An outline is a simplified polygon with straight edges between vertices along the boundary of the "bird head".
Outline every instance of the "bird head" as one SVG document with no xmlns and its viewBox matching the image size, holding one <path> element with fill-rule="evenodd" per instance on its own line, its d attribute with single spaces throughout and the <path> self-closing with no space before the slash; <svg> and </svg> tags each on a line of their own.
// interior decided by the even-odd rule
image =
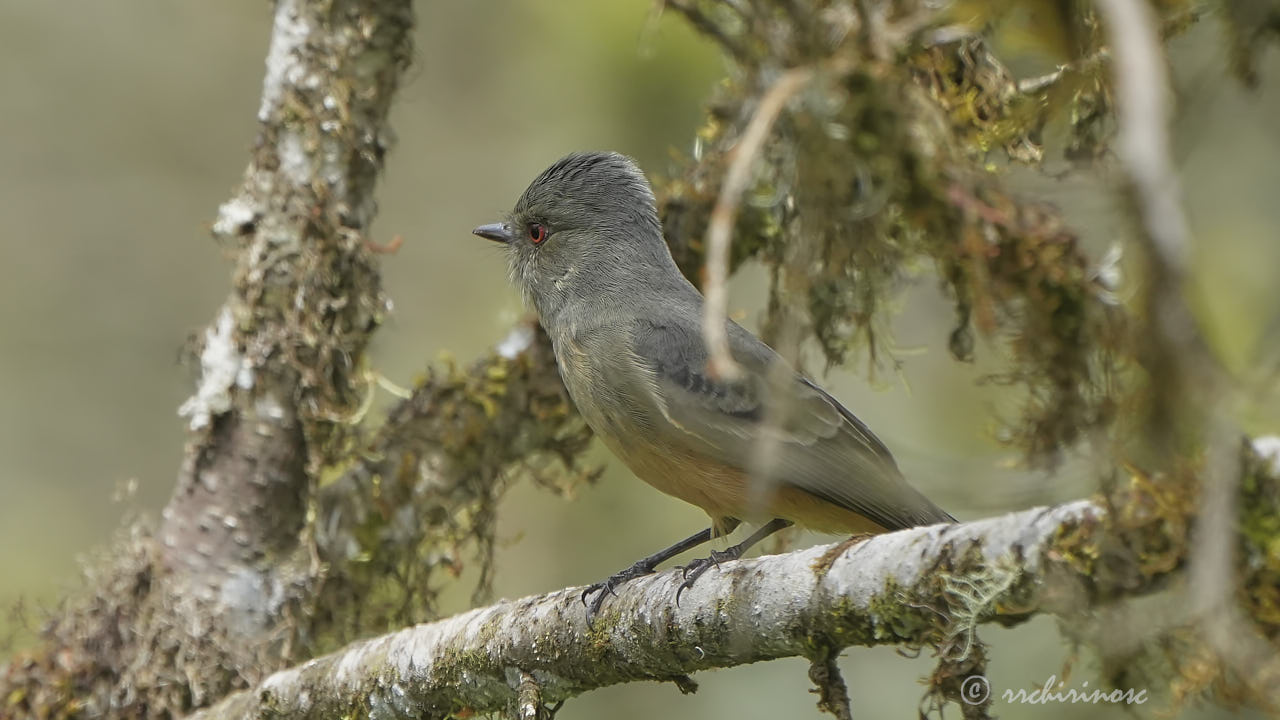
<svg viewBox="0 0 1280 720">
<path fill-rule="evenodd" d="M 642 286 L 650 286 L 678 273 L 663 238 L 652 190 L 643 173 L 630 158 L 610 151 L 569 154 L 546 169 L 528 186 L 505 221 L 475 228 L 474 234 L 504 244 L 508 254 L 511 277 L 545 321 L 566 305 L 575 302 L 608 302 Z"/>
</svg>

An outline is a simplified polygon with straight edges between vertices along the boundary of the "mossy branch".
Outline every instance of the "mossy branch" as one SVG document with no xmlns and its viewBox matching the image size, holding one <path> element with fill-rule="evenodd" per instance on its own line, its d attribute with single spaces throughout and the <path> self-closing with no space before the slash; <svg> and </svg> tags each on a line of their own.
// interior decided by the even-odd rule
<svg viewBox="0 0 1280 720">
<path fill-rule="evenodd" d="M 1097 504 L 1082 501 L 1051 508 L 1040 508 L 966 524 L 918 528 L 866 539 L 725 564 L 673 602 L 681 575 L 673 570 L 628 583 L 607 603 L 594 626 L 588 626 L 578 587 L 506 602 L 362 642 L 269 677 L 255 687 L 194 716 L 200 720 L 266 716 L 288 718 L 332 717 L 373 714 L 383 717 L 443 717 L 452 713 L 499 711 L 516 703 L 523 677 L 534 677 L 544 702 L 555 702 L 596 688 L 640 680 L 674 681 L 693 672 L 791 656 L 823 660 L 833 650 L 853 645 L 931 645 L 954 661 L 962 660 L 968 623 L 1017 623 L 1039 613 L 1066 613 L 1091 606 L 1098 598 L 1140 594 L 1156 587 L 1162 576 L 1125 573 L 1103 583 L 1089 571 L 1099 561 L 1114 567 L 1139 568 L 1138 558 L 1113 556 L 1119 549 L 1107 541 L 1108 516 Z M 970 595 L 953 591 L 959 581 L 1000 591 Z"/>
</svg>

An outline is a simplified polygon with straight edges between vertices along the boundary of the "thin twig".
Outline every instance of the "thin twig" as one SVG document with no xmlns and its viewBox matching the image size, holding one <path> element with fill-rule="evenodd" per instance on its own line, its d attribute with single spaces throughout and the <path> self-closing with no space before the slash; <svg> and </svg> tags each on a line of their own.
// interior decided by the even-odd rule
<svg viewBox="0 0 1280 720">
<path fill-rule="evenodd" d="M 749 54 L 741 42 L 699 8 L 695 2 L 688 2 L 684 0 L 663 0 L 661 6 L 671 8 L 682 14 L 695 29 L 703 33 L 718 43 L 739 63 L 745 63 L 750 59 Z M 729 4 L 741 15 L 742 9 Z"/>
<path fill-rule="evenodd" d="M 1160 393 L 1178 398 L 1176 408 L 1185 416 L 1178 419 L 1196 429 L 1203 445 L 1200 508 L 1188 569 L 1190 601 L 1185 609 L 1227 666 L 1235 669 L 1250 683 L 1259 657 L 1273 656 L 1274 650 L 1259 640 L 1232 600 L 1235 592 L 1237 494 L 1241 466 L 1237 447 L 1241 432 L 1230 417 L 1221 392 L 1227 385 L 1224 373 L 1213 357 L 1184 296 L 1190 253 L 1191 233 L 1182 204 L 1180 183 L 1171 159 L 1171 92 L 1159 21 L 1145 0 L 1102 0 L 1097 4 L 1105 20 L 1112 52 L 1118 114 L 1118 152 L 1131 182 L 1148 263 L 1148 299 L 1151 338 L 1157 350 L 1155 377 L 1161 381 Z M 1173 423 L 1163 422 L 1163 437 L 1156 437 L 1166 451 L 1178 447 Z M 1265 685 L 1258 691 L 1273 699 L 1277 695 Z"/>
<path fill-rule="evenodd" d="M 1113 54 L 1118 114 L 1118 150 L 1133 183 L 1144 228 L 1157 258 L 1175 281 L 1180 280 L 1185 270 L 1190 234 L 1182 207 L 1180 185 L 1170 158 L 1169 111 L 1170 101 L 1169 81 L 1156 18 L 1150 6 L 1141 0 L 1103 0 L 1097 4 L 1105 18 Z"/>
<path fill-rule="evenodd" d="M 742 196 L 751 178 L 751 168 L 773 124 L 788 100 L 809 82 L 813 75 L 811 68 L 794 68 L 782 74 L 764 95 L 741 137 L 730 152 L 730 161 L 720 193 L 711 214 L 708 228 L 703 333 L 708 352 L 708 370 L 714 377 L 731 378 L 738 376 L 740 370 L 730 354 L 726 330 L 728 258 L 730 237 Z"/>
<path fill-rule="evenodd" d="M 1099 63 L 1107 61 L 1110 57 L 1110 49 L 1102 48 L 1097 52 L 1069 63 L 1060 65 L 1053 71 L 1043 75 L 1017 80 L 1017 89 L 1019 93 L 1026 95 L 1036 94 L 1047 89 L 1069 74 L 1081 73 Z"/>
<path fill-rule="evenodd" d="M 811 660 L 809 676 L 816 686 L 814 692 L 819 695 L 818 708 L 840 720 L 853 720 L 847 686 L 836 663 L 838 652 L 827 651 L 822 658 Z"/>
<path fill-rule="evenodd" d="M 886 27 L 886 17 L 885 8 L 875 0 L 858 0 L 856 4 L 862 21 L 861 38 L 871 57 L 882 62 L 889 60 L 891 53 L 889 48 Z"/>
<path fill-rule="evenodd" d="M 540 687 L 533 675 L 523 670 L 520 673 L 520 679 L 517 694 L 517 709 L 516 716 L 517 720 L 539 720 L 542 706 L 541 691 Z"/>
<path fill-rule="evenodd" d="M 1098 6 L 1104 17 L 1112 51 L 1118 126 L 1117 150 L 1127 174 L 1141 228 L 1139 235 L 1148 264 L 1147 301 L 1151 345 L 1154 349 L 1147 362 L 1163 396 L 1176 398 L 1160 409 L 1162 418 L 1154 427 L 1154 437 L 1163 453 L 1178 449 L 1177 423 L 1184 422 L 1204 434 L 1205 441 L 1224 442 L 1236 433 L 1218 426 L 1226 421 L 1214 406 L 1220 398 L 1209 388 L 1220 387 L 1219 378 L 1183 294 L 1189 256 L 1190 232 L 1182 206 L 1179 180 L 1170 156 L 1170 87 L 1165 58 L 1160 41 L 1157 18 L 1144 0 L 1102 0 Z M 1202 516 L 1202 535 L 1207 527 L 1224 536 L 1195 544 L 1201 557 L 1205 547 L 1224 548 L 1230 545 L 1230 515 L 1218 517 L 1232 505 L 1230 498 L 1212 497 L 1226 477 L 1219 474 L 1227 469 L 1222 462 L 1206 463 L 1202 512 L 1213 510 L 1213 516 Z M 1193 574 L 1215 567 L 1233 567 L 1228 547 L 1207 563 L 1193 563 Z M 1209 449 L 1209 458 L 1226 457 L 1229 446 Z M 1197 397 L 1195 402 L 1185 402 L 1186 393 Z M 1234 487 L 1224 490 L 1234 496 Z"/>
</svg>

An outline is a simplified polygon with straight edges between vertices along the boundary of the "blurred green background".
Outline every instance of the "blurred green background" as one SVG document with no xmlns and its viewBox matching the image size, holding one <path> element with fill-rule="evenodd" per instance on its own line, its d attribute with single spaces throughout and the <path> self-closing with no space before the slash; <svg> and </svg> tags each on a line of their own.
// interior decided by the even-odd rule
<svg viewBox="0 0 1280 720">
<path fill-rule="evenodd" d="M 62 4 L 0 0 L 0 552 L 0 608 L 23 599 L 30 621 L 76 585 L 77 558 L 106 543 L 127 512 L 157 513 L 172 489 L 185 436 L 175 411 L 192 387 L 192 370 L 178 363 L 183 343 L 210 319 L 228 289 L 228 266 L 205 227 L 241 176 L 252 140 L 271 14 L 268 3 L 131 2 Z M 372 347 L 375 367 L 403 385 L 445 350 L 464 362 L 497 341 L 522 311 L 497 249 L 469 235 L 472 226 L 500 218 L 534 174 L 568 150 L 606 148 L 631 153 L 653 175 L 667 171 L 670 147 L 688 151 L 704 100 L 725 69 L 715 49 L 674 17 L 656 17 L 650 0 L 474 0 L 420 3 L 416 61 L 393 113 L 399 144 L 389 156 L 374 237 L 383 242 L 400 233 L 407 242 L 382 265 L 396 310 Z M 1260 347 L 1276 356 L 1280 211 L 1280 52 L 1264 56 L 1261 89 L 1251 95 L 1226 78 L 1220 28 L 1209 18 L 1173 45 L 1180 104 L 1176 152 L 1197 242 L 1196 306 L 1225 359 L 1238 372 L 1257 366 Z M 1089 462 L 1076 457 L 1055 478 L 1020 470 L 993 438 L 998 418 L 1016 413 L 1017 398 L 975 381 L 998 365 L 999 346 L 981 345 L 976 367 L 951 363 L 944 345 L 953 315 L 925 266 L 893 326 L 901 373 L 868 377 L 864 362 L 829 373 L 824 382 L 881 434 L 915 484 L 963 519 L 1086 495 L 1092 488 Z M 497 593 L 508 598 L 593 581 L 706 524 L 701 512 L 651 490 L 616 466 L 571 504 L 525 486 L 512 491 L 501 509 Z M 558 717 L 817 717 L 803 661 L 791 660 L 700 675 L 701 692 L 685 698 L 671 685 L 636 684 L 599 691 L 569 703 Z M 858 717 L 912 716 L 932 661 L 881 649 L 848 651 L 842 660 Z M 982 631 L 993 646 L 993 688 L 1033 688 L 1061 669 L 1066 654 L 1053 621 L 1042 617 L 1023 629 Z M 1112 187 L 1094 175 L 1059 181 L 1019 172 L 1015 187 L 1060 201 L 1097 256 L 1127 228 Z M 763 306 L 764 273 L 748 267 L 734 280 L 732 304 L 750 326 Z M 996 706 L 1006 718 L 1122 716 L 1093 706 Z M 1253 429 L 1277 429 L 1275 410 L 1245 408 Z M 1076 665 L 1071 687 L 1095 676 L 1087 656 Z M 131 480 L 138 491 L 125 503 L 111 500 Z M 0 614 L 0 638 L 16 625 Z"/>
</svg>

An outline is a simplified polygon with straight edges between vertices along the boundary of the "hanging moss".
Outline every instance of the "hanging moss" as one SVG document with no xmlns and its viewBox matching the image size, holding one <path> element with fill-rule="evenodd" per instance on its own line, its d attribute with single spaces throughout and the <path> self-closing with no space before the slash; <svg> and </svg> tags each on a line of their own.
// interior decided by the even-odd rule
<svg viewBox="0 0 1280 720">
<path fill-rule="evenodd" d="M 1023 450 L 1031 464 L 1048 465 L 1087 431 L 1109 425 L 1119 401 L 1113 377 L 1126 358 L 1124 315 L 1070 229 L 1053 206 L 1016 197 L 1005 189 L 994 155 L 1033 166 L 1042 160 L 1041 130 L 1050 117 L 1078 114 L 1086 85 L 1102 89 L 1099 71 L 1062 73 L 1068 79 L 1024 92 L 986 44 L 976 37 L 906 44 L 897 58 L 878 59 L 853 26 L 816 42 L 811 30 L 821 21 L 858 16 L 851 4 L 830 3 L 810 13 L 790 3 L 764 4 L 759 13 L 709 33 L 741 47 L 766 47 L 767 54 L 735 55 L 734 79 L 720 87 L 699 135 L 701 156 L 685 159 L 659 189 L 660 204 L 673 252 L 687 276 L 697 280 L 703 258 L 702 240 L 728 156 L 762 96 L 783 67 L 801 59 L 819 69 L 815 80 L 788 105 L 756 165 L 754 180 L 735 228 L 731 264 L 755 257 L 782 273 L 772 286 L 766 330 L 796 318 L 780 314 L 783 307 L 807 308 L 803 334 L 817 339 L 829 364 L 847 363 L 851 353 L 865 352 L 877 363 L 895 362 L 880 338 L 887 310 L 910 269 L 932 262 L 955 305 L 957 324 L 943 342 L 958 360 L 972 360 L 975 332 L 1001 340 L 1010 352 L 1010 364 L 992 380 L 1023 387 L 1023 413 L 1007 420 L 1003 438 Z M 688 3 L 708 23 L 717 16 L 701 3 Z M 797 257 L 812 258 L 804 268 L 786 268 Z M 898 19 L 911 16 L 912 4 L 902 3 Z"/>
</svg>

